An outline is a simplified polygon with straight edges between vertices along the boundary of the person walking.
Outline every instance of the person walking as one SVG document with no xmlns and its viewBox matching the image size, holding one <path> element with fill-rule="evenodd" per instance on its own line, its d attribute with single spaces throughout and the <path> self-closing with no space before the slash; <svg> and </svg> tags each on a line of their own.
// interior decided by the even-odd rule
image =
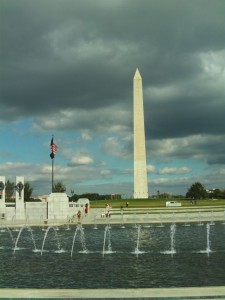
<svg viewBox="0 0 225 300">
<path fill-rule="evenodd" d="M 85 207 L 85 217 L 87 215 L 88 211 L 88 204 L 86 202 Z"/>
<path fill-rule="evenodd" d="M 81 211 L 79 210 L 77 214 L 78 223 L 80 223 L 81 215 Z"/>
</svg>

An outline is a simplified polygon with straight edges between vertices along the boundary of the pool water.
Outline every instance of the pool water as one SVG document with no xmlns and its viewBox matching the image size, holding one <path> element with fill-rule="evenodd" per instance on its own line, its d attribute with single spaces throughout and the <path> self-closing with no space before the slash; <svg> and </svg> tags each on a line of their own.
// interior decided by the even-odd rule
<svg viewBox="0 0 225 300">
<path fill-rule="evenodd" d="M 220 286 L 225 284 L 225 226 L 222 222 L 195 224 L 165 224 L 125 225 L 123 229 L 120 225 L 75 225 L 68 227 L 55 227 L 45 228 L 37 227 L 16 229 L 3 227 L 0 228 L 0 288 L 136 288 L 198 286 Z"/>
</svg>

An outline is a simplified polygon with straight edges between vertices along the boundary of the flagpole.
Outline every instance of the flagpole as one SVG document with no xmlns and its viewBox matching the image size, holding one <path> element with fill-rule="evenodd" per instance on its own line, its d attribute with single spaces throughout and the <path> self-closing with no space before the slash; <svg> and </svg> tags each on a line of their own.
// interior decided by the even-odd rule
<svg viewBox="0 0 225 300">
<path fill-rule="evenodd" d="M 54 186 L 54 158 L 52 158 L 52 192 L 53 194 Z"/>
<path fill-rule="evenodd" d="M 51 152 L 50 156 L 52 160 L 52 194 L 54 191 L 54 162 L 55 154 L 58 148 L 59 147 L 55 144 L 53 138 L 54 140 L 54 136 L 52 134 L 51 144 L 50 142 Z"/>
<path fill-rule="evenodd" d="M 52 133 L 51 147 L 52 155 L 51 159 L 52 157 L 52 192 L 53 194 L 54 186 L 53 188 L 54 184 L 54 155 L 55 157 L 53 150 L 54 140 L 54 136 Z"/>
</svg>

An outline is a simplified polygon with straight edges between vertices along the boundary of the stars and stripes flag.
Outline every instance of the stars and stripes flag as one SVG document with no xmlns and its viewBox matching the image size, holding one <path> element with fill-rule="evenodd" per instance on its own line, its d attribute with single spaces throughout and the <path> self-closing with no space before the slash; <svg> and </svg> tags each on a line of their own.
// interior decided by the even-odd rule
<svg viewBox="0 0 225 300">
<path fill-rule="evenodd" d="M 51 153 L 50 156 L 52 160 L 54 158 L 56 153 L 58 149 L 58 146 L 54 143 L 53 138 L 54 137 L 52 137 L 50 145 L 51 149 Z"/>
</svg>

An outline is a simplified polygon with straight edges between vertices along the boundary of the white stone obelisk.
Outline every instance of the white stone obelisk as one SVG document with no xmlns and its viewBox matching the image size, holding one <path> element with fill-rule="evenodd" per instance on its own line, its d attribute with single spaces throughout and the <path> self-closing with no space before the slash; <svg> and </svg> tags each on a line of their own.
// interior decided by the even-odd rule
<svg viewBox="0 0 225 300">
<path fill-rule="evenodd" d="M 142 79 L 138 69 L 137 69 L 134 76 L 133 83 L 133 111 L 134 117 L 133 115 L 134 137 L 134 195 L 133 195 L 135 199 L 139 199 L 148 198 L 148 185 L 147 178 L 146 155 L 145 136 L 144 115 L 143 98 Z"/>
</svg>

